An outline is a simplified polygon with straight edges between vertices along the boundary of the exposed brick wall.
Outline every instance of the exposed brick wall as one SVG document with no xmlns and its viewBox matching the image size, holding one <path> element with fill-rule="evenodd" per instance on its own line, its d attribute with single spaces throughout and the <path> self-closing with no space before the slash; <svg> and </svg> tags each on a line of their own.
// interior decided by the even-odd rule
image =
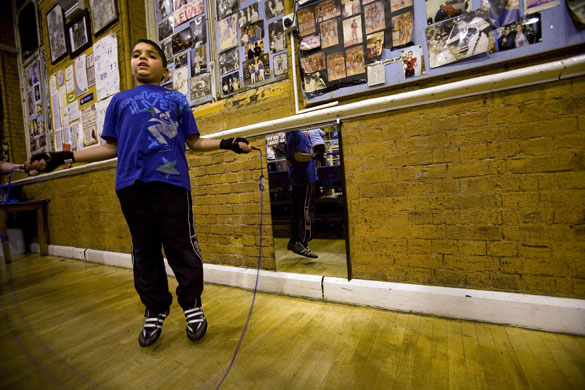
<svg viewBox="0 0 585 390">
<path fill-rule="evenodd" d="M 9 146 L 9 152 L 10 162 L 21 163 L 27 159 L 24 132 L 22 105 L 18 75 L 18 66 L 16 54 L 12 54 L 0 51 L 0 84 L 2 96 L 3 108 L 3 116 L 4 140 Z M 19 176 L 17 173 L 15 178 Z"/>
<path fill-rule="evenodd" d="M 344 121 L 342 130 L 347 188 L 350 250 L 354 278 L 570 297 L 585 298 L 585 76 L 546 84 L 412 108 Z M 251 267 L 256 264 L 260 210 L 258 186 L 259 168 L 257 154 L 242 156 L 224 152 L 188 154 L 192 180 L 196 228 L 206 262 Z M 31 198 L 52 198 L 49 208 L 50 239 L 53 244 L 126 252 L 130 251 L 130 238 L 114 192 L 114 172 L 112 168 L 95 172 L 29 185 L 24 189 Z M 295 114 L 292 84 L 290 80 L 194 109 L 201 133 L 206 134 Z M 265 204 L 263 269 L 274 269 L 274 261 L 269 207 Z M 403 88 L 409 90 L 474 76 L 458 73 L 451 78 L 418 83 Z M 119 65 L 125 62 L 121 26 L 117 25 L 119 44 Z M 120 65 L 123 89 L 127 82 L 124 67 Z M 251 139 L 257 145 L 264 145 L 263 136 Z M 377 94 L 401 92 L 397 87 Z M 49 9 L 45 0 L 41 7 L 44 15 Z"/>
<path fill-rule="evenodd" d="M 585 297 L 585 96 L 585 77 L 554 83 L 402 110 L 346 122 L 343 127 L 343 135 L 349 205 L 350 243 L 353 277 L 366 279 L 510 291 L 559 296 Z"/>
</svg>

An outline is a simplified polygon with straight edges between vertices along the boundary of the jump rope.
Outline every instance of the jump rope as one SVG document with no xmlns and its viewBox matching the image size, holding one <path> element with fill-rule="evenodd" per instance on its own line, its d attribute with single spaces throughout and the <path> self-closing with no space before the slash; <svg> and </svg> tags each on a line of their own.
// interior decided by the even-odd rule
<svg viewBox="0 0 585 390">
<path fill-rule="evenodd" d="M 219 389 L 227 377 L 234 363 L 244 338 L 247 331 L 253 310 L 257 291 L 259 276 L 262 254 L 262 242 L 263 234 L 262 236 L 263 222 L 263 206 L 264 204 L 263 199 L 264 187 L 261 181 L 264 179 L 263 170 L 263 161 L 261 149 L 253 146 L 251 146 L 252 149 L 258 151 L 260 155 L 260 164 L 261 172 L 259 177 L 260 203 L 261 209 L 260 214 L 259 237 L 259 249 L 257 265 L 257 270 L 254 290 L 251 304 L 246 321 L 230 363 L 216 389 L 217 390 Z"/>
</svg>

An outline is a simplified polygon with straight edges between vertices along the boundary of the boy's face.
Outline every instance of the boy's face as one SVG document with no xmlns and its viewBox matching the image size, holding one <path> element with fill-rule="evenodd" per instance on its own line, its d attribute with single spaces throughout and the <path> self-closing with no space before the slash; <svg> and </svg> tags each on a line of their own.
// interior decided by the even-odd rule
<svg viewBox="0 0 585 390">
<path fill-rule="evenodd" d="M 152 84 L 159 85 L 163 78 L 168 77 L 168 69 L 164 67 L 162 59 L 155 48 L 144 42 L 139 42 L 134 48 L 132 53 L 131 64 L 132 73 L 136 80 L 138 85 Z"/>
</svg>

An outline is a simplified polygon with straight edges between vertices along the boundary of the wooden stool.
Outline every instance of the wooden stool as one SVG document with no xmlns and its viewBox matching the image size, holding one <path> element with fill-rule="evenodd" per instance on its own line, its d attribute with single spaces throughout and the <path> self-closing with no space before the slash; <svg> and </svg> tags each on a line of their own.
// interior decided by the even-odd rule
<svg viewBox="0 0 585 390">
<path fill-rule="evenodd" d="M 50 201 L 50 199 L 42 199 L 40 200 L 34 200 L 23 202 L 5 203 L 0 205 L 0 231 L 2 246 L 6 263 L 7 264 L 11 263 L 12 261 L 8 238 L 8 234 L 6 222 L 6 216 L 7 212 L 12 212 L 36 210 L 37 218 L 37 231 L 41 256 L 45 256 L 48 255 L 48 240 L 49 236 L 48 232 L 47 205 Z"/>
</svg>

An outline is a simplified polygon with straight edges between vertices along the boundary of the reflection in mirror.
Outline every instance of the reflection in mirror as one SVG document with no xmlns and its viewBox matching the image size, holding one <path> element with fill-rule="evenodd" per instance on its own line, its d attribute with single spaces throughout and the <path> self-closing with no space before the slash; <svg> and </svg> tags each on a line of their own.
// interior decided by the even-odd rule
<svg viewBox="0 0 585 390">
<path fill-rule="evenodd" d="M 348 260 L 346 254 L 346 208 L 341 150 L 341 136 L 339 123 L 270 134 L 266 136 L 267 157 L 276 267 L 277 272 L 289 272 L 348 278 Z"/>
</svg>

